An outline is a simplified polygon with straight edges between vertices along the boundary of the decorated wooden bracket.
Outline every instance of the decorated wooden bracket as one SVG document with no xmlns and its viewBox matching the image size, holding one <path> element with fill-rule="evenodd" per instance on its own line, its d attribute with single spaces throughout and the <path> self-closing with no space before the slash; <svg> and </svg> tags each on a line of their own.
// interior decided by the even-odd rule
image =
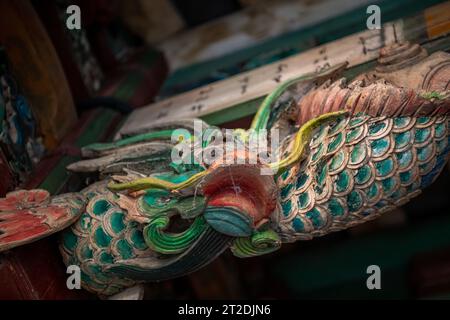
<svg viewBox="0 0 450 320">
<path fill-rule="evenodd" d="M 448 159 L 450 151 L 450 54 L 440 52 L 429 55 L 421 46 L 405 43 L 382 49 L 378 65 L 374 70 L 358 76 L 350 82 L 340 76 L 345 64 L 284 83 L 264 100 L 250 127 L 257 132 L 279 130 L 280 145 L 273 152 L 278 155 L 274 161 L 262 162 L 248 147 L 234 152 L 232 158 L 244 154 L 245 163 L 231 163 L 218 159 L 210 165 L 203 163 L 172 163 L 171 152 L 176 143 L 170 138 L 178 127 L 186 131 L 185 141 L 196 145 L 189 137 L 194 131 L 194 124 L 185 120 L 157 125 L 149 130 L 111 143 L 89 145 L 82 150 L 87 159 L 71 164 L 68 169 L 77 172 L 98 172 L 103 179 L 78 193 L 52 197 L 43 191 L 20 191 L 10 194 L 0 201 L 0 251 L 35 240 L 62 229 L 60 248 L 65 264 L 81 267 L 83 288 L 101 295 L 111 295 L 140 282 L 165 280 L 198 270 L 229 248 L 235 256 L 243 258 L 269 253 L 279 248 L 282 243 L 309 239 L 354 226 L 373 219 L 409 201 L 435 180 Z M 241 129 L 233 133 L 245 142 L 251 132 Z M 261 174 L 261 169 L 270 169 L 273 174 Z M 213 147 L 209 142 L 201 147 Z"/>
</svg>

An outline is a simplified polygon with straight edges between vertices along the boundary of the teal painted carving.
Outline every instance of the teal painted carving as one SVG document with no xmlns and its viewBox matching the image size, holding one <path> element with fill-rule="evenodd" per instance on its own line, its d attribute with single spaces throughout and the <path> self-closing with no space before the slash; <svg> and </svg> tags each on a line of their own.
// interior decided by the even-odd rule
<svg viewBox="0 0 450 320">
<path fill-rule="evenodd" d="M 197 270 L 229 248 L 235 256 L 245 258 L 269 253 L 279 248 L 283 242 L 306 240 L 351 227 L 375 218 L 415 197 L 435 180 L 446 163 L 450 150 L 450 94 L 446 85 L 450 76 L 450 58 L 448 54 L 424 55 L 421 47 L 405 44 L 383 49 L 379 64 L 373 71 L 359 76 L 351 82 L 338 78 L 345 65 L 287 82 L 265 99 L 252 124 L 255 131 L 279 129 L 280 145 L 277 151 L 281 157 L 265 164 L 247 149 L 233 151 L 233 159 L 242 153 L 250 160 L 244 163 L 228 163 L 219 157 L 211 164 L 176 164 L 171 162 L 171 153 L 175 143 L 170 138 L 172 132 L 179 127 L 194 135 L 193 123 L 186 121 L 159 124 L 145 132 L 112 143 L 89 145 L 82 152 L 88 159 L 69 165 L 71 171 L 99 172 L 102 179 L 78 193 L 50 198 L 47 194 L 37 191 L 22 191 L 0 200 L 0 250 L 14 247 L 63 229 L 60 247 L 65 264 L 81 266 L 83 288 L 101 295 L 110 295 L 139 282 L 165 280 Z M 242 144 L 252 137 L 250 132 L 241 129 L 234 132 Z M 42 213 L 49 211 L 62 217 L 70 217 L 57 224 Z M 212 149 L 215 142 L 207 140 L 201 146 Z M 16 220 L 27 209 L 28 219 Z M 274 175 L 261 174 L 262 169 L 273 170 Z M 419 58 L 409 56 L 414 50 L 418 50 Z M 29 232 L 18 232 L 16 227 L 25 227 Z"/>
</svg>

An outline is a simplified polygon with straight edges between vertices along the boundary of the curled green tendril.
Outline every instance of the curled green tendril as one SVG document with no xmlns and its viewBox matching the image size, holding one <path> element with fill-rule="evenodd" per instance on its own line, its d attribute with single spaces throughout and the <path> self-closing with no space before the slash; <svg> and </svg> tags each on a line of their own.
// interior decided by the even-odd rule
<svg viewBox="0 0 450 320">
<path fill-rule="evenodd" d="M 303 79 L 307 79 L 307 76 L 303 76 L 286 81 L 282 83 L 271 93 L 267 95 L 259 107 L 252 121 L 251 125 L 251 129 L 257 130 L 266 129 L 267 125 L 269 119 L 272 106 L 275 102 L 288 88 L 290 86 L 302 80 Z"/>
<path fill-rule="evenodd" d="M 254 233 L 251 237 L 239 238 L 235 239 L 231 248 L 232 253 L 236 256 L 240 258 L 252 257 L 269 253 L 275 251 L 281 247 L 281 241 L 277 233 L 272 230 L 267 230 L 263 231 Z"/>
<path fill-rule="evenodd" d="M 177 254 L 182 252 L 189 248 L 192 244 L 203 232 L 206 229 L 207 225 L 203 217 L 197 217 L 187 230 L 180 233 L 167 233 L 163 231 L 168 227 L 170 220 L 169 216 L 158 216 L 149 223 L 144 229 L 143 233 L 146 244 L 154 251 L 164 254 Z"/>
</svg>

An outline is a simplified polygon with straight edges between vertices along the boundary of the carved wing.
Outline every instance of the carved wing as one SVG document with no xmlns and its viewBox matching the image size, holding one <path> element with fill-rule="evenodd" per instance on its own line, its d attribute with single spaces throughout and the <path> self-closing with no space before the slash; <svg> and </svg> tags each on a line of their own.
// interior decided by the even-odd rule
<svg viewBox="0 0 450 320">
<path fill-rule="evenodd" d="M 47 191 L 43 190 L 21 190 L 8 193 L 5 198 L 0 198 L 0 252 L 14 247 L 35 241 L 61 230 L 67 227 L 77 220 L 83 209 L 85 204 L 83 197 L 77 194 L 66 194 L 61 196 L 51 197 Z"/>
</svg>

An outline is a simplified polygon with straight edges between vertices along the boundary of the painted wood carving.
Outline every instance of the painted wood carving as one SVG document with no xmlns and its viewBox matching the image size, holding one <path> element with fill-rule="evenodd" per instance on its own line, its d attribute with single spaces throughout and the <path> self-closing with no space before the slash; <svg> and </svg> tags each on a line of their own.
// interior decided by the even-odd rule
<svg viewBox="0 0 450 320">
<path fill-rule="evenodd" d="M 173 161 L 174 145 L 182 141 L 193 147 L 200 143 L 203 152 L 217 150 L 220 141 L 213 139 L 195 141 L 195 127 L 192 121 L 183 120 L 157 125 L 140 134 L 110 143 L 86 146 L 82 152 L 87 159 L 69 165 L 68 170 L 82 172 L 99 172 L 101 180 L 76 194 L 68 194 L 51 198 L 42 191 L 20 191 L 9 195 L 0 202 L 0 251 L 34 240 L 67 227 L 61 234 L 60 250 L 66 265 L 79 265 L 82 271 L 82 284 L 84 288 L 100 295 L 111 295 L 137 283 L 169 279 L 197 270 L 229 248 L 237 257 L 249 257 L 269 253 L 279 248 L 283 242 L 306 240 L 351 227 L 376 218 L 416 196 L 436 179 L 448 159 L 450 131 L 450 54 L 439 52 L 429 56 L 423 48 L 406 43 L 383 48 L 378 67 L 350 81 L 339 77 L 346 65 L 338 65 L 323 72 L 285 82 L 265 99 L 255 117 L 250 131 L 240 129 L 232 132 L 245 147 L 233 149 L 227 156 L 236 161 L 242 154 L 243 162 L 231 161 L 219 156 L 211 162 L 177 163 Z M 272 146 L 274 128 L 278 129 L 279 147 L 270 151 L 279 155 L 275 160 L 265 161 L 245 145 L 253 132 L 270 131 L 268 145 Z M 172 139 L 175 130 L 181 129 L 188 135 L 176 141 Z M 204 134 L 210 129 L 206 123 L 201 123 Z"/>
<path fill-rule="evenodd" d="M 12 72 L 23 90 L 23 94 L 27 97 L 38 122 L 39 126 L 46 148 L 53 149 L 72 128 L 76 122 L 77 116 L 71 93 L 69 89 L 65 75 L 55 50 L 38 16 L 34 10 L 30 1 L 0 1 L 0 40 L 8 56 L 12 68 Z"/>
</svg>

